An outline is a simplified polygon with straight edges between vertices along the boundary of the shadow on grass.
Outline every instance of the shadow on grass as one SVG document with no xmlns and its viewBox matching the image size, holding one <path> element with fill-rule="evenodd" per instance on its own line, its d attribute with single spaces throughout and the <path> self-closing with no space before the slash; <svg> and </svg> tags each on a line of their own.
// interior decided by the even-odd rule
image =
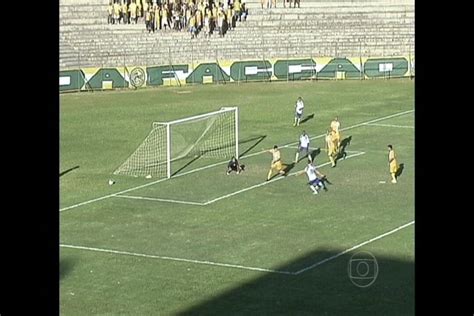
<svg viewBox="0 0 474 316">
<path fill-rule="evenodd" d="M 314 161 L 315 158 L 321 153 L 321 149 L 319 148 L 315 148 L 317 149 L 312 150 L 310 153 L 311 160 Z"/>
<path fill-rule="evenodd" d="M 246 150 L 239 154 L 239 159 L 245 155 L 247 153 L 254 148 L 261 142 L 265 139 L 267 135 L 263 135 L 255 137 L 254 137 L 247 139 L 241 140 L 239 141 L 239 145 L 250 142 L 255 140 L 257 141 L 248 148 Z"/>
<path fill-rule="evenodd" d="M 323 263 L 298 275 L 293 275 L 273 273 L 265 273 L 258 277 L 244 282 L 217 295 L 178 313 L 180 315 L 414 315 L 414 263 L 396 258 L 376 255 L 375 260 L 364 252 L 355 251 L 340 255 L 342 249 L 324 249 L 310 252 L 273 270 L 296 272 L 323 260 L 337 256 L 334 260 Z"/>
<path fill-rule="evenodd" d="M 177 174 L 189 166 L 194 162 L 200 158 L 201 157 L 200 155 L 196 155 L 196 156 L 191 159 L 191 160 L 186 163 L 181 167 L 177 170 L 170 175 L 173 176 Z"/>
<path fill-rule="evenodd" d="M 313 160 L 314 162 L 314 158 L 318 155 L 319 155 L 321 151 L 320 148 L 316 148 L 313 150 L 309 150 L 308 154 L 306 154 L 298 158 L 298 161 L 295 163 L 298 163 L 304 160 L 306 164 L 308 162 L 308 158 L 310 158 L 312 162 Z"/>
<path fill-rule="evenodd" d="M 73 260 L 70 258 L 60 259 L 59 270 L 59 274 L 60 280 L 67 276 L 67 274 L 69 274 L 73 268 L 75 264 Z"/>
<path fill-rule="evenodd" d="M 327 177 L 327 176 L 324 177 L 320 180 L 326 185 L 333 185 L 333 184 Z"/>
<path fill-rule="evenodd" d="M 335 160 L 337 161 L 338 160 L 347 156 L 346 150 L 347 146 L 349 146 L 352 140 L 352 136 L 348 136 L 350 137 L 347 137 L 342 140 L 341 141 L 339 150 Z"/>
<path fill-rule="evenodd" d="M 60 173 L 59 176 L 60 177 L 74 170 L 79 168 L 79 165 L 76 166 L 71 168 L 70 168 Z"/>
<path fill-rule="evenodd" d="M 285 166 L 283 170 L 285 171 L 285 175 L 288 175 L 293 168 L 295 167 L 295 163 L 293 162 L 294 163 L 286 164 L 285 165 Z"/>
<path fill-rule="evenodd" d="M 281 164 L 283 165 L 283 169 L 282 170 L 286 173 L 282 174 L 278 173 L 278 172 L 272 175 L 268 180 L 272 180 L 274 178 L 278 176 L 284 176 L 284 177 L 288 175 L 290 171 L 294 168 L 295 164 L 293 161 L 292 163 L 288 164 Z"/>
<path fill-rule="evenodd" d="M 177 174 L 181 172 L 193 164 L 197 160 L 202 157 L 205 157 L 207 153 L 229 147 L 228 143 L 227 145 L 222 146 L 218 146 L 209 149 L 205 151 L 198 153 L 193 152 L 195 156 L 190 156 L 193 154 L 175 160 L 178 161 L 185 161 L 189 158 L 189 161 L 185 162 L 183 166 L 182 166 L 171 174 L 171 176 L 175 176 Z M 266 135 L 260 135 L 244 139 L 239 141 L 239 145 L 255 141 L 257 141 L 239 155 L 239 159 L 241 157 L 254 148 L 262 141 L 266 138 Z M 228 157 L 229 160 L 232 157 Z"/>
<path fill-rule="evenodd" d="M 399 164 L 397 171 L 395 175 L 398 178 L 403 173 L 404 167 L 404 163 L 400 163 L 402 164 Z"/>
<path fill-rule="evenodd" d="M 304 123 L 314 118 L 315 114 L 313 113 L 303 118 L 300 122 L 300 124 Z"/>
</svg>

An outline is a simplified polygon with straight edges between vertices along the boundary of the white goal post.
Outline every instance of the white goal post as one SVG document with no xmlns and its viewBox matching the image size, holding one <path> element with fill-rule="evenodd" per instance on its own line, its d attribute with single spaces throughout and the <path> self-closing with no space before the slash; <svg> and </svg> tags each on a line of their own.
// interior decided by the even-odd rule
<svg viewBox="0 0 474 316">
<path fill-rule="evenodd" d="M 231 156 L 239 157 L 238 134 L 239 128 L 237 107 L 224 107 L 220 110 L 167 122 L 153 122 L 152 129 L 145 139 L 123 164 L 115 170 L 114 174 L 137 176 L 170 178 L 173 174 L 173 163 L 186 158 L 210 157 L 230 159 Z"/>
</svg>

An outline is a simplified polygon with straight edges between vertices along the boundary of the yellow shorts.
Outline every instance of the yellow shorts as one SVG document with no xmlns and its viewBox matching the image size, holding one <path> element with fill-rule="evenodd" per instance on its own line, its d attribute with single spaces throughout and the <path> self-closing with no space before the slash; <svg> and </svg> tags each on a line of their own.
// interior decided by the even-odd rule
<svg viewBox="0 0 474 316">
<path fill-rule="evenodd" d="M 334 156 L 336 153 L 336 147 L 334 146 L 329 146 L 328 149 L 328 156 Z"/>
<path fill-rule="evenodd" d="M 396 161 L 392 161 L 390 164 L 390 173 L 396 173 L 398 169 L 398 166 Z"/>
<path fill-rule="evenodd" d="M 281 161 L 280 160 L 271 164 L 271 169 L 276 169 L 278 171 L 282 170 L 283 168 Z"/>
</svg>

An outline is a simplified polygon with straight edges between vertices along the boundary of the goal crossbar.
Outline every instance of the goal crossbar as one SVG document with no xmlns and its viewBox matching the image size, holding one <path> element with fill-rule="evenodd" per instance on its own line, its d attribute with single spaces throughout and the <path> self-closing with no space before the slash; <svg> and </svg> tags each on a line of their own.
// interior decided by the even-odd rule
<svg viewBox="0 0 474 316">
<path fill-rule="evenodd" d="M 163 125 L 167 124 L 171 125 L 179 123 L 182 123 L 199 119 L 212 116 L 213 115 L 222 113 L 230 111 L 238 111 L 238 107 L 224 107 L 219 110 L 202 114 L 190 117 L 179 119 L 173 121 L 165 122 L 153 122 L 153 124 L 163 124 Z"/>
</svg>

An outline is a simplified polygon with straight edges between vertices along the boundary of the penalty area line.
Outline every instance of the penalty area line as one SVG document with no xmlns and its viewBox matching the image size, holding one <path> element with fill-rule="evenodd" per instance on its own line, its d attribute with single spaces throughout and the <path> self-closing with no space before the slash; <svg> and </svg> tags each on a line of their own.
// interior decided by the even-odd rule
<svg viewBox="0 0 474 316">
<path fill-rule="evenodd" d="M 298 275 L 323 264 L 339 257 L 351 251 L 359 248 L 363 246 L 385 237 L 394 233 L 411 225 L 415 223 L 415 221 L 410 221 L 412 222 L 407 223 L 396 228 L 391 230 L 391 231 L 385 233 L 363 242 L 356 245 L 341 252 L 337 254 L 320 261 L 298 271 L 294 272 L 294 275 Z"/>
<path fill-rule="evenodd" d="M 294 176 L 305 172 L 300 170 L 289 174 L 286 176 L 278 177 L 271 180 L 267 181 L 245 188 L 224 195 L 205 202 L 198 202 L 178 200 L 171 199 L 155 198 L 138 196 L 126 195 L 120 195 L 118 194 L 113 197 L 116 197 L 144 200 L 160 202 L 165 202 L 183 204 L 195 205 L 200 206 L 204 206 L 209 205 L 216 202 L 236 195 L 250 190 L 255 189 L 260 187 L 286 178 L 290 176 Z M 355 154 L 349 155 L 344 159 L 349 159 L 355 157 L 365 154 L 365 152 L 360 151 Z M 330 164 L 330 161 L 317 166 L 318 168 L 326 166 Z"/>
<path fill-rule="evenodd" d="M 133 199 L 146 200 L 164 202 L 175 203 L 182 204 L 197 205 L 201 206 L 206 205 L 205 203 L 189 201 L 176 200 L 172 199 L 164 199 L 160 198 L 144 197 L 140 196 L 124 195 L 115 195 L 114 197 L 124 198 Z"/>
<path fill-rule="evenodd" d="M 291 173 L 286 176 L 283 176 L 267 181 L 236 191 L 219 197 L 208 201 L 203 204 L 208 205 L 223 199 L 228 198 L 233 196 L 253 189 L 272 183 L 286 178 L 290 176 L 293 176 L 298 175 L 304 172 L 304 170 L 300 171 L 298 171 Z M 359 152 L 359 153 L 347 156 L 346 159 L 352 158 L 358 156 L 365 154 L 365 152 Z M 325 163 L 318 166 L 316 167 L 320 168 L 330 164 L 330 161 Z"/>
<path fill-rule="evenodd" d="M 164 260 L 214 266 L 262 272 L 278 274 L 291 275 L 293 276 L 301 274 L 307 271 L 339 257 L 351 251 L 370 243 L 383 238 L 409 226 L 415 223 L 415 221 L 411 221 L 390 231 L 354 246 L 343 251 L 335 255 L 318 262 L 295 272 L 283 270 L 276 270 L 264 268 L 239 265 L 236 264 L 222 263 L 204 260 L 198 260 L 165 256 L 155 255 L 124 251 L 92 247 L 81 246 L 66 244 L 60 244 L 60 247 L 65 248 L 83 250 L 114 254 L 137 257 L 142 257 L 152 259 Z"/>
<path fill-rule="evenodd" d="M 385 116 L 375 119 L 353 125 L 343 128 L 340 129 L 340 131 L 344 131 L 356 128 L 363 126 L 366 126 L 370 124 L 384 120 L 390 119 L 391 118 L 400 116 L 414 112 L 414 110 L 409 110 L 401 112 Z M 326 136 L 326 132 L 325 134 L 321 134 L 316 136 L 310 137 L 310 140 L 321 138 Z M 297 142 L 281 146 L 283 147 L 290 146 L 294 144 L 298 144 L 298 142 Z"/>
<path fill-rule="evenodd" d="M 327 149 L 325 148 L 316 147 L 313 149 L 310 148 L 310 152 L 316 151 L 318 150 L 323 151 L 327 151 Z M 361 153 L 364 151 L 350 150 L 344 150 L 344 152 L 349 153 Z M 299 146 L 286 146 L 281 148 L 294 149 L 299 149 Z"/>
<path fill-rule="evenodd" d="M 414 126 L 402 125 L 385 124 L 379 123 L 369 123 L 365 125 L 372 126 L 388 127 L 403 128 L 407 128 L 414 129 Z"/>
<path fill-rule="evenodd" d="M 173 261 L 190 263 L 197 264 L 201 264 L 215 266 L 230 268 L 235 268 L 239 269 L 255 271 L 280 274 L 294 275 L 294 272 L 278 270 L 274 270 L 265 268 L 254 267 L 232 264 L 208 261 L 189 259 L 173 257 L 166 256 L 152 255 L 147 254 L 124 251 L 91 247 L 80 246 L 64 244 L 60 244 L 60 247 L 67 248 L 84 250 L 122 255 L 147 258 Z"/>
</svg>

